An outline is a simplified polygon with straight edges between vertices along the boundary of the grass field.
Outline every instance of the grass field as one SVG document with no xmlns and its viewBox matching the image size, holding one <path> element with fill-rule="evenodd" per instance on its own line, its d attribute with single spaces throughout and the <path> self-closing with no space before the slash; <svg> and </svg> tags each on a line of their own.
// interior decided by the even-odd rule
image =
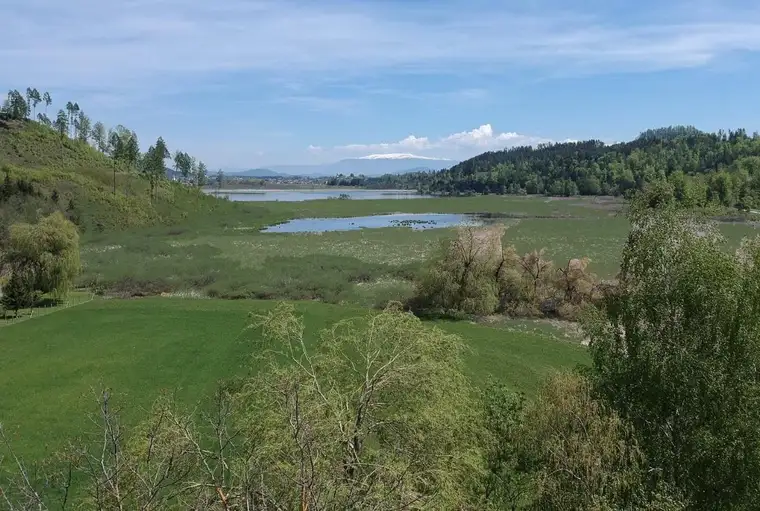
<svg viewBox="0 0 760 511">
<path fill-rule="evenodd" d="M 175 391 L 180 400 L 190 405 L 201 402 L 212 392 L 217 381 L 244 374 L 252 368 L 251 362 L 253 331 L 244 332 L 248 312 L 268 310 L 274 302 L 148 298 L 137 300 L 97 300 L 0 329 L 0 419 L 13 438 L 14 444 L 24 455 L 36 458 L 60 446 L 83 429 L 89 430 L 88 414 L 98 410 L 92 390 L 108 386 L 124 408 L 127 422 L 140 417 L 162 389 Z M 556 341 L 549 332 L 496 328 L 463 322 L 440 322 L 441 327 L 461 336 L 469 347 L 468 368 L 475 381 L 481 383 L 489 374 L 530 395 L 544 375 L 554 369 L 567 368 L 587 362 L 586 350 L 576 343 Z M 310 302 L 298 304 L 312 343 L 318 330 L 343 318 L 364 315 L 367 310 Z"/>
<path fill-rule="evenodd" d="M 590 257 L 592 271 L 604 279 L 615 276 L 629 224 L 620 211 L 621 203 L 591 199 L 556 200 L 539 197 L 482 196 L 476 197 L 401 200 L 321 200 L 302 202 L 236 203 L 224 213 L 198 217 L 179 225 L 158 227 L 85 237 L 82 254 L 85 267 L 80 283 L 124 295 L 198 291 L 220 297 L 316 299 L 329 302 L 373 306 L 389 298 L 402 299 L 409 295 L 411 280 L 444 239 L 453 235 L 453 229 L 433 229 L 416 231 L 406 228 L 369 229 L 357 231 L 291 234 L 259 233 L 262 227 L 292 218 L 356 216 L 394 212 L 417 213 L 482 213 L 492 215 L 491 221 L 506 225 L 505 242 L 514 244 L 520 253 L 542 248 L 559 265 L 574 257 Z M 727 235 L 730 247 L 737 246 L 742 236 L 755 234 L 757 230 L 748 224 L 724 224 L 720 227 Z"/>
<path fill-rule="evenodd" d="M 37 305 L 31 309 L 20 310 L 17 315 L 10 311 L 1 311 L 5 314 L 0 314 L 0 328 L 37 318 L 46 315 L 66 310 L 71 307 L 80 305 L 94 299 L 94 295 L 90 292 L 86 291 L 70 292 L 65 300 L 61 302 L 50 300 Z"/>
<path fill-rule="evenodd" d="M 507 226 L 507 240 L 523 252 L 546 247 L 548 255 L 561 264 L 571 257 L 590 256 L 596 272 L 605 277 L 613 275 L 626 228 L 626 220 L 615 213 L 620 204 L 588 199 L 568 200 L 495 196 L 399 200 L 321 200 L 301 202 L 237 203 L 237 212 L 198 218 L 183 224 L 85 237 L 82 255 L 84 271 L 79 284 L 123 296 L 167 293 L 202 292 L 216 297 L 271 299 L 315 299 L 332 303 L 372 306 L 382 305 L 390 299 L 403 300 L 410 296 L 414 277 L 443 240 L 454 235 L 454 229 L 433 229 L 417 231 L 406 228 L 369 229 L 357 231 L 291 234 L 260 233 L 262 227 L 292 218 L 356 216 L 393 212 L 478 213 L 492 215 L 491 221 Z"/>
</svg>

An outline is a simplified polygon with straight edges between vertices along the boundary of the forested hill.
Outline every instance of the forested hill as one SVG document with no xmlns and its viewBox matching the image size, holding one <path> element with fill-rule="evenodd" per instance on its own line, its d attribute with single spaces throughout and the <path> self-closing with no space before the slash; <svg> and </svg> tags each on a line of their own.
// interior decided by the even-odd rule
<svg viewBox="0 0 760 511">
<path fill-rule="evenodd" d="M 449 169 L 430 173 L 419 173 L 403 176 L 385 176 L 368 185 L 394 186 L 418 189 L 423 192 L 450 194 L 482 193 L 543 194 L 560 196 L 583 195 L 625 195 L 629 190 L 641 189 L 646 183 L 666 179 L 672 183 L 679 198 L 697 203 L 712 201 L 728 206 L 755 207 L 760 203 L 760 135 L 749 136 L 744 130 L 714 133 L 704 133 L 692 127 L 677 126 L 646 131 L 633 141 L 608 145 L 596 140 L 515 148 L 485 153 L 460 163 Z"/>
</svg>

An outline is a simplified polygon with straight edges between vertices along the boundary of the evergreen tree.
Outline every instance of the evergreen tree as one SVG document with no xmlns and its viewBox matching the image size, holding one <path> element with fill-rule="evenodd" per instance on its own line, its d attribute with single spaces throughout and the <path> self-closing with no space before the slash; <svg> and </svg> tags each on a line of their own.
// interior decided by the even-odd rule
<svg viewBox="0 0 760 511">
<path fill-rule="evenodd" d="M 31 307 L 34 302 L 34 298 L 33 279 L 28 276 L 24 271 L 13 271 L 10 278 L 2 290 L 2 295 L 0 298 L 0 303 L 6 311 L 14 311 L 14 315 L 18 317 L 18 311 L 22 309 Z"/>
</svg>

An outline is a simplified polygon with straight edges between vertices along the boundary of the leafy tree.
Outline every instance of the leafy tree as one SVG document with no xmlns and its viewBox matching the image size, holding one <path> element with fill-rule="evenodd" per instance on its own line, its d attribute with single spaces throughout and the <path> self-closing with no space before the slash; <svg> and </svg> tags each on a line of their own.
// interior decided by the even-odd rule
<svg viewBox="0 0 760 511">
<path fill-rule="evenodd" d="M 28 107 L 31 107 L 31 118 L 34 119 L 36 112 L 36 106 L 40 103 L 41 99 L 39 91 L 35 88 L 27 88 L 26 94 L 27 96 L 27 103 Z"/>
<path fill-rule="evenodd" d="M 217 186 L 217 190 L 219 190 L 223 187 L 224 177 L 224 172 L 220 169 L 216 172 L 216 176 L 215 181 Z"/>
<path fill-rule="evenodd" d="M 32 279 L 34 290 L 43 293 L 53 293 L 58 299 L 66 296 L 80 270 L 79 247 L 79 237 L 76 227 L 58 211 L 51 215 L 43 218 L 36 224 L 27 224 L 23 223 L 11 225 L 7 244 L 2 261 L 10 268 L 12 273 L 27 275 Z"/>
<path fill-rule="evenodd" d="M 109 141 L 106 129 L 102 122 L 98 121 L 94 125 L 91 132 L 91 136 L 94 143 L 97 149 L 103 153 L 107 152 L 109 144 Z"/>
<path fill-rule="evenodd" d="M 59 110 L 56 119 L 53 124 L 54 128 L 58 131 L 62 138 L 65 136 L 68 130 L 68 121 L 69 117 L 67 115 L 63 110 Z"/>
<path fill-rule="evenodd" d="M 34 283 L 29 274 L 22 270 L 20 271 L 13 271 L 8 281 L 2 289 L 2 294 L 0 297 L 0 303 L 5 311 L 14 311 L 14 314 L 17 318 L 19 309 L 29 308 L 33 306 L 35 297 L 33 286 Z"/>
<path fill-rule="evenodd" d="M 155 145 L 150 147 L 146 153 L 142 166 L 143 173 L 148 177 L 150 185 L 150 191 L 151 197 L 155 197 L 155 192 L 158 184 L 165 176 L 166 171 L 165 164 L 165 159 L 170 157 L 170 153 L 163 139 L 159 137 Z"/>
<path fill-rule="evenodd" d="M 172 159 L 174 164 L 174 168 L 175 174 L 181 174 L 186 179 L 182 171 L 183 153 L 177 149 L 173 154 Z"/>
<path fill-rule="evenodd" d="M 32 109 L 31 106 L 31 100 L 32 90 L 29 86 L 28 88 L 27 86 L 25 99 L 26 109 L 25 117 L 28 117 L 30 114 Z"/>
<path fill-rule="evenodd" d="M 600 180 L 597 176 L 588 176 L 583 178 L 581 182 L 578 186 L 578 190 L 581 195 L 600 195 L 602 191 Z"/>
<path fill-rule="evenodd" d="M 184 181 L 187 183 L 194 177 L 195 167 L 196 166 L 195 159 L 188 154 L 184 152 L 181 153 L 180 166 L 180 171 Z"/>
<path fill-rule="evenodd" d="M 200 161 L 197 165 L 195 173 L 195 182 L 196 186 L 200 187 L 204 186 L 207 182 L 207 175 L 208 173 L 207 168 L 204 162 Z"/>
<path fill-rule="evenodd" d="M 45 104 L 46 108 L 46 112 L 44 113 L 47 113 L 47 109 L 52 103 L 52 99 L 49 93 L 49 92 L 46 91 L 42 96 L 42 100 Z"/>
<path fill-rule="evenodd" d="M 91 134 L 91 122 L 88 116 L 82 111 L 80 111 L 78 116 L 77 131 L 77 139 L 86 143 L 87 143 Z"/>
<path fill-rule="evenodd" d="M 458 311 L 470 314 L 492 314 L 498 305 L 497 288 L 495 278 L 502 251 L 501 242 L 501 233 L 495 230 L 488 231 L 467 227 L 459 230 L 456 238 L 444 242 L 438 254 L 431 262 L 418 284 L 418 308 L 431 309 L 446 313 Z"/>
<path fill-rule="evenodd" d="M 49 127 L 52 127 L 52 122 L 45 113 L 41 113 L 37 114 L 38 121 L 42 124 Z"/>
<path fill-rule="evenodd" d="M 108 151 L 111 157 L 115 160 L 119 160 L 123 159 L 124 147 L 124 141 L 120 135 L 117 131 L 112 129 L 108 133 Z"/>
<path fill-rule="evenodd" d="M 552 376 L 541 389 L 535 401 L 527 407 L 516 443 L 522 467 L 532 478 L 534 490 L 532 508 L 558 511 L 570 509 L 606 510 L 619 509 L 674 510 L 683 509 L 683 504 L 657 487 L 657 491 L 649 492 L 644 483 L 648 468 L 631 426 L 602 402 L 594 399 L 592 386 L 581 376 L 569 373 Z"/>
<path fill-rule="evenodd" d="M 131 131 L 128 136 L 124 145 L 124 158 L 127 163 L 133 166 L 137 164 L 140 156 L 140 152 L 138 139 L 136 133 L 133 131 Z"/>
<path fill-rule="evenodd" d="M 694 509 L 750 509 L 760 500 L 760 373 L 760 261 L 760 240 L 746 241 L 735 255 L 724 250 L 724 241 L 713 224 L 690 217 L 666 202 L 657 208 L 635 207 L 631 210 L 632 227 L 623 255 L 618 289 L 607 297 L 604 309 L 588 317 L 585 328 L 590 336 L 594 387 L 618 414 L 633 423 L 641 446 L 651 466 L 667 483 L 681 491 Z"/>
<path fill-rule="evenodd" d="M 130 166 L 136 166 L 140 156 L 139 145 L 136 133 L 121 125 L 119 125 L 109 131 L 108 138 L 108 151 L 112 158 L 116 160 L 124 163 Z"/>
<path fill-rule="evenodd" d="M 67 122 L 67 127 L 69 126 L 73 128 L 74 124 L 74 114 L 75 116 L 74 108 L 74 104 L 70 101 L 69 100 L 66 104 L 65 108 L 68 115 Z"/>
<path fill-rule="evenodd" d="M 71 137 L 73 140 L 78 132 L 79 118 L 80 109 L 79 104 L 75 102 L 72 106 L 72 111 L 70 123 L 71 123 L 72 133 Z"/>
<path fill-rule="evenodd" d="M 17 90 L 12 90 L 8 92 L 7 98 L 4 102 L 2 110 L 10 119 L 18 120 L 22 120 L 27 117 L 29 109 L 28 105 L 22 94 Z"/>
<path fill-rule="evenodd" d="M 487 509 L 515 509 L 530 493 L 529 483 L 521 466 L 519 448 L 521 440 L 522 417 L 525 405 L 524 396 L 516 393 L 504 384 L 489 380 L 481 398 L 484 409 L 484 422 L 485 432 L 483 444 L 487 447 L 485 455 L 486 463 L 486 472 L 482 487 L 482 506 Z"/>
<path fill-rule="evenodd" d="M 263 494 L 280 497 L 268 505 L 314 509 L 320 507 L 335 509 L 388 509 L 419 508 L 454 509 L 468 505 L 471 487 L 483 473 L 480 450 L 476 443 L 480 430 L 475 395 L 463 371 L 462 346 L 458 338 L 425 326 L 414 316 L 392 308 L 364 320 L 340 323 L 323 334 L 318 348 L 312 351 L 304 341 L 302 321 L 294 315 L 293 305 L 281 304 L 274 312 L 255 319 L 270 343 L 263 356 L 268 368 L 244 387 L 242 397 L 247 412 L 242 424 L 251 450 L 254 471 Z"/>
<path fill-rule="evenodd" d="M 544 249 L 528 252 L 520 259 L 519 264 L 522 269 L 524 277 L 527 283 L 527 296 L 529 301 L 535 303 L 541 302 L 545 299 L 549 298 L 549 290 L 551 286 L 551 279 L 554 275 L 552 261 L 546 258 Z"/>
</svg>

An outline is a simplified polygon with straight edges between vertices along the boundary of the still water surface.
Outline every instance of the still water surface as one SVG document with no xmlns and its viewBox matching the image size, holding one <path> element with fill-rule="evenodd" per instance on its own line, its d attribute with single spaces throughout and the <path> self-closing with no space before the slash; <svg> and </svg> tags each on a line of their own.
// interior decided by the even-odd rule
<svg viewBox="0 0 760 511">
<path fill-rule="evenodd" d="M 327 189 L 310 189 L 308 190 L 222 190 L 218 192 L 219 196 L 227 198 L 232 201 L 253 202 L 269 202 L 274 201 L 293 202 L 337 198 L 343 193 L 351 199 L 367 200 L 374 199 L 412 199 L 428 197 L 414 191 L 398 190 L 377 190 Z M 216 195 L 217 191 L 213 190 L 206 192 L 212 195 Z"/>
<path fill-rule="evenodd" d="M 265 228 L 261 232 L 270 233 L 289 233 L 337 231 L 356 230 L 366 228 L 407 227 L 417 230 L 437 228 L 453 227 L 463 225 L 478 225 L 482 223 L 476 216 L 460 214 L 439 214 L 435 213 L 419 214 L 396 213 L 392 214 L 339 218 L 310 218 L 294 219 L 284 223 Z"/>
</svg>

